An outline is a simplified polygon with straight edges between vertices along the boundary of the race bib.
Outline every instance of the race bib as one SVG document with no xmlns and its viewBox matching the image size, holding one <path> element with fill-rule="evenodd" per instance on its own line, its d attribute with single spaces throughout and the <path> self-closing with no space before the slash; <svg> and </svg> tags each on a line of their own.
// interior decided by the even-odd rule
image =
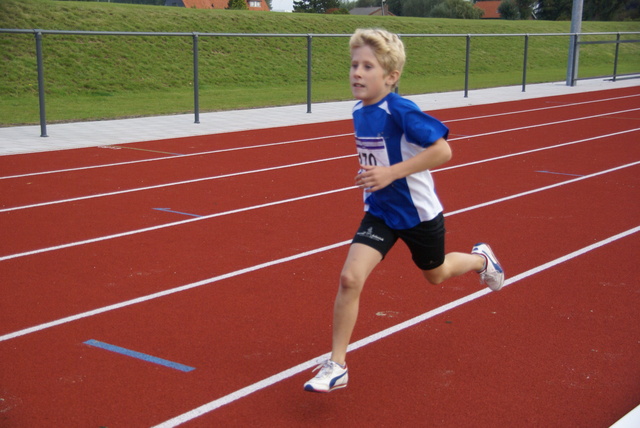
<svg viewBox="0 0 640 428">
<path fill-rule="evenodd" d="M 356 145 L 360 164 L 370 166 L 390 166 L 390 164 L 384 138 L 382 137 L 356 137 Z"/>
</svg>

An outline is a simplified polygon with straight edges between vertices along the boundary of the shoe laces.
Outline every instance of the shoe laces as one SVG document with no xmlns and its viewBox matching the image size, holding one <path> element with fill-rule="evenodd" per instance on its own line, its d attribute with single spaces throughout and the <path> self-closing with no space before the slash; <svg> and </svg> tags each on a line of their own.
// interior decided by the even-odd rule
<svg viewBox="0 0 640 428">
<path fill-rule="evenodd" d="M 327 360 L 315 367 L 312 372 L 314 372 L 318 370 L 320 370 L 318 374 L 314 377 L 319 378 L 323 378 L 330 375 L 332 373 L 333 369 L 333 363 L 329 360 Z"/>
</svg>

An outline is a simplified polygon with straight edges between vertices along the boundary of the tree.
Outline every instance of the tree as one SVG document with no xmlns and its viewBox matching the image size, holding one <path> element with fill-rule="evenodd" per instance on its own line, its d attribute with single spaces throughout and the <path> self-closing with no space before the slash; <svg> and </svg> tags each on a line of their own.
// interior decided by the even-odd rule
<svg viewBox="0 0 640 428">
<path fill-rule="evenodd" d="M 603 21 L 633 19 L 638 19 L 640 2 L 639 0 L 584 0 L 582 20 L 592 20 Z M 573 0 L 540 0 L 538 18 L 546 20 L 571 20 L 572 8 Z"/>
<path fill-rule="evenodd" d="M 429 17 L 450 18 L 461 19 L 478 19 L 483 15 L 480 9 L 474 8 L 472 2 L 465 0 L 401 0 L 401 16 Z M 400 6 L 400 0 L 388 0 L 390 10 L 397 15 L 394 8 Z"/>
<path fill-rule="evenodd" d="M 386 3 L 390 12 L 397 16 L 402 16 L 402 0 L 386 0 Z"/>
<path fill-rule="evenodd" d="M 340 5 L 339 0 L 299 0 L 293 2 L 294 12 L 303 13 L 326 13 L 330 9 L 339 9 Z"/>
<path fill-rule="evenodd" d="M 637 18 L 638 12 L 638 7 L 639 1 L 625 0 L 585 0 L 583 7 L 583 19 L 587 20 L 606 21 L 628 18 L 632 10 L 635 9 Z"/>
<path fill-rule="evenodd" d="M 516 4 L 519 12 L 520 18 L 525 20 L 530 18 L 532 16 L 534 5 L 538 2 L 535 0 L 516 0 Z"/>
<path fill-rule="evenodd" d="M 572 11 L 572 0 L 540 0 L 539 9 L 539 18 L 546 20 L 570 20 Z"/>
<path fill-rule="evenodd" d="M 434 7 L 435 8 L 442 0 L 404 0 L 402 4 L 402 16 L 425 17 L 429 17 Z"/>
<path fill-rule="evenodd" d="M 436 17 L 458 19 L 477 19 L 481 18 L 483 11 L 477 8 L 474 8 L 472 4 L 464 0 L 445 0 L 433 8 L 430 15 L 432 17 Z"/>
<path fill-rule="evenodd" d="M 511 20 L 515 20 L 520 19 L 520 13 L 517 4 L 515 0 L 502 0 L 498 8 L 498 12 L 503 19 Z"/>
<path fill-rule="evenodd" d="M 380 0 L 357 0 L 355 3 L 355 7 L 360 8 L 372 7 L 376 6 L 380 6 Z"/>
<path fill-rule="evenodd" d="M 383 1 L 387 7 L 390 12 L 397 16 L 402 16 L 402 2 L 403 0 L 357 0 L 355 3 L 355 7 L 361 8 L 368 7 L 382 7 Z"/>
<path fill-rule="evenodd" d="M 227 9 L 242 10 L 248 10 L 249 8 L 245 0 L 229 0 L 228 2 Z"/>
</svg>

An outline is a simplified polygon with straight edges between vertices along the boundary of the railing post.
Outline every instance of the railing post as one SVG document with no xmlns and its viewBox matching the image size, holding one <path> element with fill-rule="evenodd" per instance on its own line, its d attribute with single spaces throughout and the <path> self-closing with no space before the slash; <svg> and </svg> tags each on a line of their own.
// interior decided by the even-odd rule
<svg viewBox="0 0 640 428">
<path fill-rule="evenodd" d="M 470 61 L 470 50 L 471 34 L 467 34 L 466 39 L 466 48 L 465 71 L 465 80 L 464 97 L 467 98 L 468 96 L 469 77 Z"/>
<path fill-rule="evenodd" d="M 311 107 L 312 85 L 312 34 L 308 34 L 307 37 L 307 113 L 311 113 Z"/>
<path fill-rule="evenodd" d="M 41 137 L 48 137 L 47 133 L 46 124 L 45 92 L 44 83 L 44 70 L 42 48 L 42 33 L 37 30 L 35 34 L 36 44 L 37 69 L 38 81 L 39 105 L 40 119 Z"/>
<path fill-rule="evenodd" d="M 194 97 L 194 123 L 198 124 L 200 123 L 199 114 L 199 79 L 198 40 L 199 40 L 198 33 L 193 32 L 193 75 Z"/>
<path fill-rule="evenodd" d="M 527 70 L 528 54 L 529 34 L 525 34 L 524 45 L 524 55 L 523 66 L 522 87 L 522 92 L 526 92 L 526 82 Z"/>
<path fill-rule="evenodd" d="M 579 45 L 578 43 L 581 30 L 583 7 L 583 0 L 573 0 L 572 7 L 572 18 L 570 31 L 572 34 L 570 40 L 568 60 L 566 82 L 566 86 L 575 86 L 578 73 L 579 59 Z"/>
<path fill-rule="evenodd" d="M 617 68 L 619 51 L 620 41 L 620 33 L 617 33 L 616 44 L 615 50 L 614 67 L 613 72 L 612 81 L 615 82 L 617 77 Z"/>
<path fill-rule="evenodd" d="M 397 82 L 395 87 L 394 92 L 397 94 L 399 94 L 399 82 Z M 401 37 L 402 36 L 398 35 L 398 38 L 401 39 Z M 383 2 L 383 8 L 384 6 L 384 0 L 382 0 Z"/>
<path fill-rule="evenodd" d="M 572 45 L 570 61 L 568 68 L 567 78 L 567 82 L 568 86 L 576 86 L 576 82 L 578 77 L 579 45 L 579 38 L 578 33 L 572 36 L 571 46 Z"/>
</svg>

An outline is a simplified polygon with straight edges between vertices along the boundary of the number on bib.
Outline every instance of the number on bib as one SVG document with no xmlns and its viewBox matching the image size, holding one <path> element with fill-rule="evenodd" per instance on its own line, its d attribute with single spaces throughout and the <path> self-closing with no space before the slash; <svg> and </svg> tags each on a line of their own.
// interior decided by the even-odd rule
<svg viewBox="0 0 640 428">
<path fill-rule="evenodd" d="M 356 137 L 356 145 L 360 164 L 370 166 L 389 166 L 389 161 L 387 152 L 385 142 L 383 137 Z"/>
</svg>

